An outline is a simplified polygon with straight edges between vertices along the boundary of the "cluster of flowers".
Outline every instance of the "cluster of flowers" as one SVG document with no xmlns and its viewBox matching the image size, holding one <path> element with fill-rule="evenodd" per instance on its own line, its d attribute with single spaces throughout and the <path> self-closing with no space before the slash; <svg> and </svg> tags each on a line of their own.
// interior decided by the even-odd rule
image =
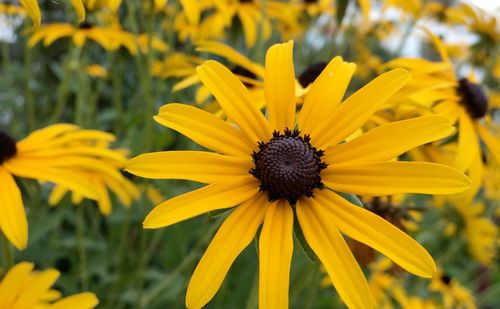
<svg viewBox="0 0 500 309">
<path fill-rule="evenodd" d="M 28 223 L 21 192 L 14 177 L 38 180 L 43 185 L 50 182 L 49 204 L 56 206 L 67 192 L 75 205 L 86 199 L 94 200 L 105 217 L 112 212 L 111 190 L 123 205 L 129 207 L 142 195 L 137 185 L 123 175 L 122 170 L 142 178 L 191 180 L 207 185 L 159 203 L 145 218 L 144 228 L 157 230 L 211 211 L 231 209 L 195 269 L 187 289 L 186 307 L 202 308 L 214 297 L 237 256 L 258 238 L 259 280 L 258 292 L 259 308 L 288 308 L 290 273 L 294 245 L 300 245 L 312 260 L 319 261 L 326 273 L 325 286 L 333 285 L 348 308 L 398 307 L 407 308 L 475 308 L 473 294 L 434 260 L 424 247 L 406 233 L 417 234 L 431 225 L 441 225 L 441 235 L 431 235 L 444 240 L 466 239 L 468 257 L 484 267 L 495 267 L 499 238 L 497 222 L 500 216 L 500 131 L 498 110 L 500 101 L 500 30 L 494 17 L 465 3 L 448 6 L 432 1 L 274 1 L 213 0 L 147 1 L 122 5 L 121 1 L 71 1 L 79 23 L 43 23 L 37 0 L 25 0 L 0 6 L 0 13 L 32 17 L 26 48 L 46 48 L 67 37 L 80 56 L 91 40 L 111 54 L 125 51 L 143 63 L 150 78 L 173 80 L 172 93 L 191 92 L 194 104 L 168 103 L 161 107 L 154 121 L 180 133 L 208 151 L 174 150 L 146 153 L 128 160 L 128 150 L 111 148 L 115 134 L 81 128 L 82 122 L 75 116 L 76 125 L 57 123 L 35 131 L 17 142 L 9 133 L 0 130 L 0 229 L 13 246 L 22 251 L 28 244 Z M 22 262 L 11 269 L 0 284 L 0 307 L 30 308 L 45 305 L 49 308 L 92 308 L 99 302 L 93 293 L 84 293 L 65 298 L 50 287 L 58 276 L 57 271 L 32 272 L 33 264 Z M 401 56 L 416 25 L 423 21 L 449 27 L 463 27 L 477 39 L 473 43 L 449 44 L 435 33 L 432 26 L 415 28 L 429 51 L 429 59 Z M 153 25 L 147 32 L 122 27 L 120 11 L 143 9 Z M 301 49 L 327 53 L 324 59 L 304 62 L 298 75 L 294 63 L 294 44 L 296 55 Z M 407 288 L 405 271 L 431 280 L 424 288 L 426 297 Z M 84 73 L 105 80 L 110 70 L 99 64 L 86 65 Z M 286 41 L 272 46 L 258 59 L 265 45 L 275 41 Z M 254 58 L 232 46 L 238 46 L 255 52 Z M 406 33 L 399 34 L 398 23 L 409 25 Z M 347 61 L 334 54 L 345 48 Z M 403 38 L 395 50 L 393 36 Z M 414 194 L 427 194 L 433 197 L 417 199 Z M 389 258 L 377 258 L 372 248 Z M 430 223 L 426 213 L 436 214 Z M 398 22 L 389 16 L 397 12 Z M 368 281 L 361 268 L 368 269 Z"/>
</svg>

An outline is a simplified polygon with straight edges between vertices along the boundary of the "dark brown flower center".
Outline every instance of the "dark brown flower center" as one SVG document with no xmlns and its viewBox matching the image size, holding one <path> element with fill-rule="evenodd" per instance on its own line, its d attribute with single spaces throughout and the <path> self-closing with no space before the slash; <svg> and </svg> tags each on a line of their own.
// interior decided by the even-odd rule
<svg viewBox="0 0 500 309">
<path fill-rule="evenodd" d="M 316 3 L 319 1 L 317 0 L 303 0 L 304 4 L 305 3 L 311 4 Z"/>
<path fill-rule="evenodd" d="M 231 69 L 231 72 L 237 75 L 251 79 L 254 79 L 254 81 L 257 77 L 254 73 L 241 66 L 238 65 Z M 251 88 L 255 86 L 253 85 L 248 83 L 243 81 L 243 83 L 247 88 Z"/>
<path fill-rule="evenodd" d="M 305 88 L 306 87 L 313 82 L 314 82 L 324 69 L 327 65 L 327 63 L 323 62 L 319 62 L 309 66 L 309 67 L 304 70 L 304 71 L 298 78 L 299 83 Z"/>
<path fill-rule="evenodd" d="M 444 273 L 441 277 L 441 280 L 444 284 L 449 285 L 451 281 L 451 277 L 449 275 L 445 274 Z"/>
<path fill-rule="evenodd" d="M 2 131 L 0 131 L 0 164 L 1 164 L 15 156 L 17 152 L 16 141 L 8 135 Z"/>
<path fill-rule="evenodd" d="M 90 22 L 84 21 L 86 22 L 81 23 L 79 26 L 80 29 L 89 29 L 93 27 L 93 26 Z"/>
<path fill-rule="evenodd" d="M 291 131 L 286 128 L 283 134 L 275 131 L 271 140 L 267 143 L 259 142 L 259 151 L 252 153 L 255 165 L 255 167 L 248 172 L 261 181 L 260 190 L 267 193 L 270 201 L 281 199 L 286 199 L 293 205 L 301 196 L 312 197 L 314 189 L 323 189 L 324 187 L 320 175 L 321 170 L 325 169 L 327 165 L 320 160 L 324 153 L 312 146 L 308 135 L 301 136 L 298 130 Z"/>
<path fill-rule="evenodd" d="M 484 117 L 486 115 L 488 108 L 488 99 L 482 87 L 478 84 L 474 83 L 470 81 L 466 78 L 459 79 L 459 84 L 457 90 L 461 98 L 460 102 L 466 109 L 468 113 L 472 118 L 476 119 Z"/>
</svg>

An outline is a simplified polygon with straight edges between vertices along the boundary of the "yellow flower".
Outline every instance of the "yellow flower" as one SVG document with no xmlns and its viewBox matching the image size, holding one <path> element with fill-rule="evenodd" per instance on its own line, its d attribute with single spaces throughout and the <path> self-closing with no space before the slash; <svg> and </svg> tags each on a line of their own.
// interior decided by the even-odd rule
<svg viewBox="0 0 500 309">
<path fill-rule="evenodd" d="M 101 180 L 121 197 L 126 199 L 133 194 L 127 180 L 118 172 L 126 159 L 124 155 L 96 144 L 108 143 L 114 140 L 114 136 L 105 132 L 89 130 L 80 130 L 77 126 L 68 124 L 57 124 L 34 132 L 18 143 L 4 132 L 0 132 L 0 180 L 1 184 L 0 189 L 1 203 L 0 226 L 3 232 L 12 244 L 20 250 L 26 248 L 28 237 L 28 228 L 26 216 L 20 191 L 13 176 L 38 180 L 42 182 L 50 182 L 84 197 L 99 201 L 102 195 L 102 185 L 94 181 L 95 177 Z"/>
<path fill-rule="evenodd" d="M 23 16 L 23 18 L 26 14 L 26 11 L 21 7 L 13 4 L 5 3 L 0 3 L 0 13 L 3 13 L 7 15 L 12 15 Z"/>
<path fill-rule="evenodd" d="M 217 55 L 226 59 L 231 63 L 231 70 L 249 89 L 255 103 L 257 107 L 262 108 L 264 104 L 262 81 L 264 74 L 264 67 L 258 63 L 252 61 L 247 57 L 231 47 L 222 43 L 211 41 L 200 41 L 196 43 L 197 46 L 196 51 L 201 52 L 205 52 Z M 195 71 L 196 64 L 192 62 L 192 69 L 190 74 L 174 85 L 172 89 L 174 92 L 179 91 L 194 85 L 200 84 L 200 79 Z M 201 104 L 205 103 L 210 95 L 210 93 L 206 87 L 200 86 L 196 92 L 196 103 Z M 217 116 L 222 116 L 223 113 L 218 104 L 210 101 L 207 105 L 208 109 L 212 109 Z"/>
<path fill-rule="evenodd" d="M 41 15 L 39 6 L 37 0 L 20 0 L 20 3 L 29 14 L 36 27 L 40 26 L 41 22 Z M 78 17 L 78 22 L 82 22 L 85 18 L 85 9 L 82 0 L 68 0 L 74 9 Z"/>
<path fill-rule="evenodd" d="M 120 7 L 122 3 L 122 0 L 84 0 L 85 4 L 85 5 L 89 10 L 100 9 L 105 9 L 110 11 L 114 13 L 116 13 Z"/>
<path fill-rule="evenodd" d="M 163 106 L 155 120 L 161 124 L 178 131 L 203 146 L 216 152 L 194 151 L 172 151 L 144 154 L 129 161 L 125 170 L 142 177 L 191 180 L 209 184 L 204 187 L 168 200 L 154 208 L 144 221 L 144 228 L 162 228 L 216 209 L 236 208 L 223 223 L 198 265 L 188 286 L 186 304 L 188 308 L 201 308 L 215 295 L 231 265 L 240 252 L 251 243 L 261 225 L 259 248 L 259 308 L 288 308 L 289 275 L 293 248 L 292 226 L 296 216 L 307 242 L 323 264 L 341 297 L 350 308 L 373 308 L 373 302 L 366 280 L 340 232 L 381 251 L 405 269 L 419 276 L 431 277 L 436 266 L 426 250 L 410 237 L 378 216 L 350 202 L 334 191 L 356 194 L 385 195 L 408 192 L 435 194 L 457 193 L 468 189 L 469 181 L 463 174 L 446 166 L 432 163 L 388 161 L 408 149 L 447 136 L 453 130 L 444 116 L 427 116 L 378 127 L 349 142 L 341 143 L 368 120 L 378 106 L 408 82 L 409 74 L 403 70 L 393 70 L 378 77 L 340 104 L 356 66 L 337 57 L 331 61 L 312 85 L 296 122 L 295 81 L 292 53 L 293 42 L 271 46 L 266 55 L 264 86 L 268 119 L 254 105 L 247 89 L 227 68 L 215 61 L 207 61 L 197 69 L 201 81 L 210 90 L 234 125 L 194 107 L 174 103 Z M 420 134 L 422 127 L 430 129 L 430 134 Z"/>
<path fill-rule="evenodd" d="M 298 19 L 300 10 L 296 10 L 294 4 L 283 2 L 270 0 L 265 2 L 264 7 L 261 1 L 253 0 L 214 0 L 216 11 L 215 15 L 221 20 L 220 24 L 224 24 L 227 27 L 231 26 L 234 16 L 240 20 L 244 35 L 245 41 L 247 47 L 253 47 L 257 41 L 259 35 L 259 31 L 262 31 L 262 37 L 265 41 L 271 36 L 271 23 L 276 22 L 274 26 L 278 28 L 283 35 L 290 36 L 300 30 Z M 261 14 L 263 9 L 266 14 Z"/>
<path fill-rule="evenodd" d="M 476 308 L 474 297 L 468 289 L 462 286 L 458 280 L 449 276 L 442 269 L 438 268 L 436 273 L 433 277 L 429 285 L 429 290 L 439 292 L 442 296 L 443 305 L 445 309 L 457 308 L 474 309 Z"/>
<path fill-rule="evenodd" d="M 500 43 L 500 33 L 497 21 L 495 16 L 474 6 L 469 5 L 465 3 L 461 3 L 453 8 L 449 8 L 446 12 L 446 15 L 450 23 L 466 26 L 470 31 L 479 35 L 481 39 L 485 39 L 485 43 L 492 44 L 496 44 Z"/>
<path fill-rule="evenodd" d="M 96 42 L 105 49 L 109 51 L 113 51 L 123 46 L 132 54 L 136 54 L 138 50 L 138 42 L 136 38 L 133 34 L 123 30 L 104 27 L 94 26 L 88 23 L 83 23 L 78 28 L 70 24 L 60 23 L 55 23 L 53 24 L 43 25 L 36 29 L 29 39 L 28 46 L 32 47 L 42 40 L 45 46 L 49 46 L 57 40 L 66 37 L 71 37 L 74 44 L 78 47 L 83 47 L 88 39 Z"/>
<path fill-rule="evenodd" d="M 454 206 L 461 215 L 464 221 L 465 225 L 462 232 L 467 240 L 469 251 L 472 257 L 481 263 L 489 266 L 494 260 L 498 252 L 497 244 L 499 237 L 499 233 L 498 228 L 489 218 L 484 215 L 484 205 L 478 202 L 473 204 L 455 203 Z"/>
<path fill-rule="evenodd" d="M 97 77 L 105 79 L 108 77 L 108 72 L 106 68 L 98 64 L 93 64 L 86 67 L 86 73 L 93 77 Z"/>
<path fill-rule="evenodd" d="M 482 162 L 480 146 L 480 139 L 484 142 L 491 155 L 500 162 L 500 140 L 490 132 L 485 123 L 485 117 L 488 111 L 488 98 L 481 86 L 468 78 L 458 78 L 453 71 L 453 65 L 450 60 L 447 50 L 439 38 L 427 30 L 427 33 L 434 44 L 441 57 L 441 62 L 432 62 L 421 59 L 397 59 L 389 63 L 386 67 L 402 67 L 410 70 L 415 77 L 410 83 L 411 85 L 407 91 L 398 101 L 410 101 L 432 109 L 437 113 L 445 115 L 454 123 L 458 123 L 458 140 L 456 154 L 452 163 L 454 167 L 463 171 L 475 169 L 478 176 L 479 182 L 472 186 L 471 195 L 475 194 L 479 188 L 482 170 Z"/>
<path fill-rule="evenodd" d="M 96 307 L 99 302 L 95 294 L 89 292 L 81 293 L 66 297 L 62 297 L 61 293 L 57 290 L 51 288 L 61 274 L 55 269 L 49 269 L 42 271 L 33 271 L 34 265 L 28 262 L 21 262 L 16 265 L 6 273 L 0 284 L 0 308 L 11 308 L 34 309 L 38 308 L 55 309 L 62 309 L 66 308 L 79 309 L 90 309 Z"/>
</svg>

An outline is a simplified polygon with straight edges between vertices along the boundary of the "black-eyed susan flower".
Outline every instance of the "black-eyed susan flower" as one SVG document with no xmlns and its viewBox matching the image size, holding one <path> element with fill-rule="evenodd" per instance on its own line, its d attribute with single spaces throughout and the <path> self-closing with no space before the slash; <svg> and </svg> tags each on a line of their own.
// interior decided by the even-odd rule
<svg viewBox="0 0 500 309">
<path fill-rule="evenodd" d="M 460 284 L 459 280 L 450 276 L 449 274 L 445 273 L 443 269 L 438 268 L 435 276 L 434 276 L 429 284 L 429 290 L 440 293 L 442 297 L 442 304 L 444 309 L 461 308 L 473 309 L 477 308 L 475 303 L 475 299 L 470 290 Z"/>
<path fill-rule="evenodd" d="M 259 240 L 259 308 L 287 308 L 290 267 L 293 249 L 293 224 L 296 217 L 307 242 L 323 264 L 342 299 L 350 308 L 372 308 L 374 304 L 365 277 L 340 232 L 380 251 L 407 270 L 419 276 L 431 277 L 435 270 L 435 264 L 424 248 L 410 237 L 378 216 L 350 202 L 336 192 L 372 195 L 386 195 L 407 192 L 438 194 L 458 193 L 467 189 L 470 181 L 461 173 L 444 165 L 416 162 L 399 162 L 390 160 L 411 148 L 449 135 L 453 130 L 446 117 L 433 115 L 397 122 L 376 128 L 348 142 L 342 142 L 364 124 L 378 107 L 408 82 L 409 74 L 403 70 L 394 70 L 381 75 L 343 101 L 344 93 L 356 66 L 336 56 L 313 83 L 297 118 L 295 99 L 295 78 L 292 53 L 293 42 L 271 46 L 266 55 L 264 82 L 267 117 L 254 105 L 247 89 L 227 68 L 215 61 L 207 61 L 197 69 L 200 79 L 216 98 L 231 122 L 227 122 L 199 109 L 181 104 L 168 104 L 162 107 L 154 120 L 181 133 L 214 152 L 196 151 L 172 151 L 144 154 L 129 161 L 125 170 L 142 177 L 193 180 L 209 185 L 168 200 L 154 208 L 144 221 L 144 228 L 158 228 L 168 226 L 213 210 L 230 208 L 238 205 L 221 226 L 195 270 L 188 287 L 186 301 L 187 308 L 201 308 L 214 296 L 233 262 L 243 249 L 249 245 L 262 224 Z"/>
<path fill-rule="evenodd" d="M 0 3 L 0 13 L 10 16 L 14 15 L 15 16 L 19 16 L 23 17 L 26 15 L 26 11 L 20 6 L 14 4 L 8 3 Z"/>
<path fill-rule="evenodd" d="M 39 26 L 41 23 L 41 17 L 40 8 L 37 0 L 19 0 L 20 3 L 29 14 L 35 26 Z M 78 17 L 78 22 L 82 22 L 85 18 L 85 9 L 83 4 L 83 0 L 69 0 L 70 3 Z"/>
<path fill-rule="evenodd" d="M 83 47 L 88 40 L 92 40 L 108 51 L 113 51 L 123 46 L 132 54 L 136 54 L 138 50 L 138 43 L 136 37 L 131 33 L 123 30 L 105 27 L 96 26 L 85 22 L 76 27 L 70 24 L 62 23 L 56 23 L 44 25 L 37 28 L 31 36 L 28 42 L 28 46 L 32 47 L 42 40 L 45 46 L 49 46 L 56 41 L 62 38 L 67 37 L 72 38 L 72 42 L 78 47 Z"/>
<path fill-rule="evenodd" d="M 472 186 L 472 194 L 476 193 L 482 179 L 482 161 L 480 145 L 480 141 L 484 142 L 490 156 L 500 160 L 500 141 L 489 130 L 485 122 L 488 110 L 488 98 L 482 86 L 471 78 L 466 77 L 460 78 L 455 75 L 453 66 L 446 49 L 441 40 L 429 31 L 426 32 L 434 44 L 441 57 L 441 61 L 433 62 L 422 59 L 397 59 L 389 63 L 387 67 L 402 67 L 408 69 L 415 77 L 410 83 L 411 85 L 402 100 L 410 100 L 418 105 L 431 109 L 435 112 L 447 116 L 451 122 L 458 125 L 458 136 L 456 154 L 452 161 L 453 166 L 463 171 L 474 169 L 478 176 L 478 183 Z M 418 87 L 423 87 L 419 91 Z"/>
<path fill-rule="evenodd" d="M 67 308 L 78 309 L 90 309 L 96 307 L 99 302 L 94 293 L 86 292 L 72 295 L 67 297 L 63 297 L 60 291 L 51 288 L 60 276 L 60 272 L 55 269 L 49 269 L 41 271 L 34 271 L 34 263 L 22 262 L 16 265 L 6 273 L 0 283 L 0 308 L 12 308 L 33 309 L 37 308 L 56 309 L 63 309 Z"/>
<path fill-rule="evenodd" d="M 28 225 L 20 190 L 16 183 L 14 176 L 21 178 L 35 179 L 42 182 L 49 182 L 70 191 L 79 196 L 96 200 L 100 202 L 101 210 L 105 213 L 110 211 L 110 205 L 105 202 L 106 186 L 115 192 L 125 203 L 134 196 L 134 186 L 127 181 L 119 171 L 126 159 L 123 153 L 108 149 L 107 145 L 114 140 L 114 135 L 105 132 L 92 130 L 81 130 L 78 126 L 67 124 L 57 124 L 33 132 L 24 139 L 17 142 L 5 132 L 0 132 L 0 187 L 0 226 L 4 234 L 16 248 L 22 249 L 26 247 L 28 239 Z"/>
<path fill-rule="evenodd" d="M 96 160 L 96 166 L 77 166 L 78 173 L 92 184 L 96 191 L 97 196 L 95 199 L 101 213 L 106 216 L 110 214 L 112 210 L 112 204 L 108 190 L 114 193 L 125 207 L 130 207 L 133 201 L 138 198 L 140 194 L 138 189 L 135 184 L 123 176 L 118 171 L 123 168 L 127 159 L 128 151 L 124 149 L 109 149 L 109 142 L 89 139 L 78 144 L 64 145 L 65 151 L 73 152 L 80 147 L 89 151 L 88 157 Z M 49 204 L 53 206 L 57 205 L 65 194 L 71 190 L 63 185 L 56 185 L 49 198 Z M 80 204 L 85 197 L 78 192 L 71 192 L 73 204 Z M 105 165 L 112 168 L 105 169 Z"/>
</svg>

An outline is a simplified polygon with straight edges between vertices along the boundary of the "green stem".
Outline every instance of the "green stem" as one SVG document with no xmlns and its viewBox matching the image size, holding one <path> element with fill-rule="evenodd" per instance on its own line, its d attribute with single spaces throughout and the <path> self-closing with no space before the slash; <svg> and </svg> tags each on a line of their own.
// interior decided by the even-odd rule
<svg viewBox="0 0 500 309">
<path fill-rule="evenodd" d="M 178 282 L 180 276 L 183 271 L 193 266 L 202 250 L 205 248 L 212 238 L 214 233 L 219 227 L 223 217 L 219 217 L 216 221 L 211 223 L 206 232 L 202 233 L 203 237 L 199 241 L 197 244 L 182 261 L 180 265 L 171 273 L 158 283 L 143 297 L 142 302 L 142 308 L 148 308 L 148 305 L 162 294 L 166 290 L 172 285 Z"/>
<path fill-rule="evenodd" d="M 89 286 L 88 277 L 88 273 L 87 260 L 85 246 L 85 216 L 84 209 L 85 205 L 83 203 L 75 207 L 78 207 L 77 214 L 77 222 L 76 226 L 77 230 L 77 242 L 79 265 L 80 277 L 83 291 L 87 291 Z"/>
<path fill-rule="evenodd" d="M 4 234 L 1 234 L 4 257 L 4 263 L 6 270 L 10 269 L 13 265 L 14 263 L 13 252 L 9 241 L 5 236 Z"/>
<path fill-rule="evenodd" d="M 32 66 L 31 49 L 25 45 L 24 50 L 24 70 L 25 92 L 25 104 L 27 121 L 28 129 L 31 133 L 36 127 L 36 111 L 33 99 L 33 93 L 30 84 L 31 79 L 33 74 Z"/>
<path fill-rule="evenodd" d="M 69 55 L 66 60 L 63 66 L 63 75 L 62 80 L 58 87 L 57 92 L 57 99 L 53 114 L 50 118 L 50 123 L 54 123 L 58 122 L 63 112 L 69 92 L 70 80 L 70 75 L 73 70 L 74 63 L 78 63 L 79 56 L 81 51 L 81 49 L 72 45 L 70 45 Z"/>
<path fill-rule="evenodd" d="M 405 30 L 401 38 L 401 40 L 396 50 L 395 56 L 396 55 L 397 56 L 401 55 L 402 52 L 410 36 L 413 31 L 416 21 L 415 19 L 411 19 L 406 26 Z"/>
<path fill-rule="evenodd" d="M 117 134 L 122 131 L 121 130 L 123 122 L 123 113 L 122 96 L 123 82 L 122 69 L 123 67 L 120 60 L 114 53 L 110 53 L 110 63 L 112 63 L 112 74 L 111 79 L 113 87 L 113 96 L 112 98 L 115 115 L 114 128 L 114 133 Z"/>
</svg>

